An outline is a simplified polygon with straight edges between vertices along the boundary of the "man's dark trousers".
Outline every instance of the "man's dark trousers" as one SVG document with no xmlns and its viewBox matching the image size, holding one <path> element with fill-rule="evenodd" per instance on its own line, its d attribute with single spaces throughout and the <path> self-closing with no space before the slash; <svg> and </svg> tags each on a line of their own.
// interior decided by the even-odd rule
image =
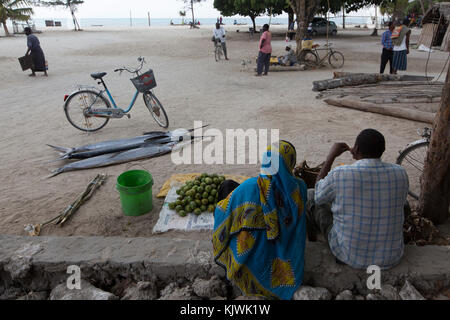
<svg viewBox="0 0 450 320">
<path fill-rule="evenodd" d="M 267 74 L 269 70 L 270 63 L 271 53 L 264 53 L 260 51 L 259 52 L 257 63 L 257 74 L 261 75 L 264 68 L 264 73 Z"/>
<path fill-rule="evenodd" d="M 383 74 L 386 66 L 389 61 L 390 69 L 390 74 L 392 74 L 394 70 L 393 69 L 393 51 L 385 48 L 384 47 L 382 52 L 381 59 L 380 73 Z"/>
</svg>

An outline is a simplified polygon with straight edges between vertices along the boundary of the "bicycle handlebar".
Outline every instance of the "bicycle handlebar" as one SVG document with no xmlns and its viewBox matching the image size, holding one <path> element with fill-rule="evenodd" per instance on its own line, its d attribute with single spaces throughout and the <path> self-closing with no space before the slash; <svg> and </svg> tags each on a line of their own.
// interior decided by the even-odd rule
<svg viewBox="0 0 450 320">
<path fill-rule="evenodd" d="M 138 60 L 140 62 L 140 66 L 134 70 L 130 70 L 129 68 L 125 67 L 119 68 L 114 70 L 114 72 L 121 72 L 126 71 L 130 73 L 138 73 L 143 67 L 143 66 L 146 62 L 144 57 L 139 57 Z"/>
</svg>

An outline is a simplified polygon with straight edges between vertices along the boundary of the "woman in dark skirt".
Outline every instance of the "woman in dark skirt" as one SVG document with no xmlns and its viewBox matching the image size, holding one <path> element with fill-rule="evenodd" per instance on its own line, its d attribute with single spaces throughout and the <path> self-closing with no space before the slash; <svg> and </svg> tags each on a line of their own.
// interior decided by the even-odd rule
<svg viewBox="0 0 450 320">
<path fill-rule="evenodd" d="M 32 32 L 31 28 L 27 27 L 25 29 L 25 33 L 27 36 L 27 43 L 28 49 L 26 55 L 30 54 L 33 61 L 32 74 L 29 75 L 35 77 L 35 72 L 44 72 L 44 75 L 47 76 L 47 72 L 44 53 L 41 47 L 38 39 Z"/>
</svg>

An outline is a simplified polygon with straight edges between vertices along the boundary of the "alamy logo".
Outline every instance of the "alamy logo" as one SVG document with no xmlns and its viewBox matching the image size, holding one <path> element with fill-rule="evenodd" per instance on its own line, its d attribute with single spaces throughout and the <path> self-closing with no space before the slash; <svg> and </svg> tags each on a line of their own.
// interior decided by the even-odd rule
<svg viewBox="0 0 450 320">
<path fill-rule="evenodd" d="M 70 291 L 75 289 L 80 290 L 81 288 L 81 271 L 80 267 L 75 265 L 72 265 L 67 268 L 67 273 L 72 275 L 68 276 L 67 283 L 67 287 Z"/>
<path fill-rule="evenodd" d="M 269 129 L 226 129 L 225 133 L 217 129 L 211 128 L 204 130 L 202 121 L 195 121 L 194 126 L 193 137 L 202 137 L 205 138 L 192 144 L 185 144 L 184 147 L 173 151 L 171 155 L 172 162 L 177 165 L 195 164 L 218 165 L 228 164 L 226 165 L 257 164 L 262 159 L 262 155 L 267 151 L 268 146 L 276 144 L 279 140 L 279 129 Z M 274 173 L 278 172 L 278 157 L 270 157 L 269 159 L 265 159 L 263 164 L 264 170 Z M 189 141 L 191 136 L 186 136 L 184 140 Z"/>
<path fill-rule="evenodd" d="M 366 282 L 367 288 L 370 290 L 377 289 L 381 289 L 381 270 L 379 266 L 375 265 L 372 265 L 367 268 L 367 274 L 371 274 L 368 278 Z"/>
</svg>

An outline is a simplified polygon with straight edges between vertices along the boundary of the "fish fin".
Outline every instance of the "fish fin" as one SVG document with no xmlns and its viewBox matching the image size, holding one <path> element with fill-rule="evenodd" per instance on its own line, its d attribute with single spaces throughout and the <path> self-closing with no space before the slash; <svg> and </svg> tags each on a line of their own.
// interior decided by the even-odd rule
<svg viewBox="0 0 450 320">
<path fill-rule="evenodd" d="M 72 148 L 67 148 L 63 147 L 55 146 L 48 144 L 46 145 L 64 154 L 70 153 L 72 150 Z"/>
<path fill-rule="evenodd" d="M 144 143 L 151 142 L 154 140 L 159 139 L 161 139 L 163 137 L 169 137 L 169 135 L 165 134 L 166 135 L 157 136 L 148 138 L 144 140 Z"/>
<path fill-rule="evenodd" d="M 167 134 L 167 132 L 159 131 L 153 131 L 149 132 L 146 132 L 142 134 L 144 135 L 159 134 L 163 135 L 166 134 Z"/>
</svg>

